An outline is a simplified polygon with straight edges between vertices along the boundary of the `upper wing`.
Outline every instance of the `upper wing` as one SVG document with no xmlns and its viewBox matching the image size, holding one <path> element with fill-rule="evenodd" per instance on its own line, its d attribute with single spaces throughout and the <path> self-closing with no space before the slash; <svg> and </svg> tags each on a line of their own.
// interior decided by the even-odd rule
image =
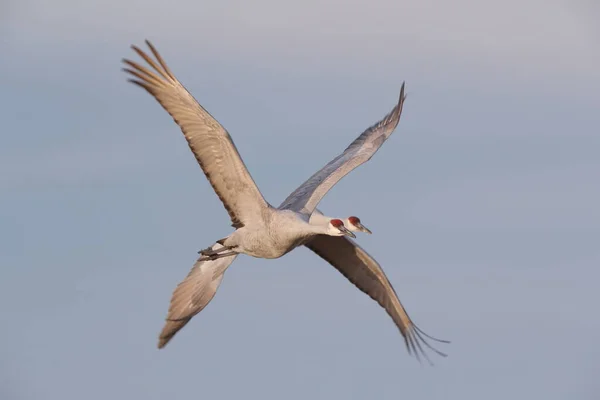
<svg viewBox="0 0 600 400">
<path fill-rule="evenodd" d="M 260 211 L 268 205 L 254 182 L 227 131 L 205 110 L 176 78 L 151 43 L 146 41 L 158 64 L 145 53 L 135 46 L 131 46 L 155 71 L 149 69 L 129 60 L 123 60 L 130 68 L 123 69 L 138 79 L 127 79 L 140 86 L 149 92 L 173 118 L 184 134 L 189 146 L 213 188 L 228 212 L 234 227 L 239 228 L 253 216 L 260 215 Z"/>
<path fill-rule="evenodd" d="M 347 147 L 344 151 L 306 181 L 287 197 L 279 208 L 292 210 L 310 215 L 327 192 L 340 180 L 351 171 L 371 158 L 395 129 L 399 122 L 405 98 L 404 90 L 405 86 L 403 82 L 401 89 L 398 104 L 380 121 L 366 130 Z"/>
<path fill-rule="evenodd" d="M 447 356 L 434 348 L 425 340 L 424 336 L 436 341 L 447 343 L 449 342 L 431 337 L 422 331 L 413 323 L 400 301 L 395 291 L 381 267 L 370 255 L 352 240 L 346 237 L 338 237 L 323 235 L 318 235 L 305 245 L 311 250 L 331 264 L 359 289 L 368 295 L 382 306 L 398 327 L 404 338 L 409 354 L 413 352 L 419 359 L 419 352 L 429 359 L 422 349 L 421 342 L 441 356 Z"/>
<path fill-rule="evenodd" d="M 177 287 L 173 293 L 168 313 L 165 324 L 159 336 L 158 348 L 163 348 L 179 330 L 183 328 L 193 317 L 205 308 L 215 295 L 217 290 L 221 283 L 225 271 L 237 256 L 231 256 L 211 261 L 197 261 L 188 275 Z M 223 246 L 217 243 L 211 247 L 215 250 Z"/>
</svg>

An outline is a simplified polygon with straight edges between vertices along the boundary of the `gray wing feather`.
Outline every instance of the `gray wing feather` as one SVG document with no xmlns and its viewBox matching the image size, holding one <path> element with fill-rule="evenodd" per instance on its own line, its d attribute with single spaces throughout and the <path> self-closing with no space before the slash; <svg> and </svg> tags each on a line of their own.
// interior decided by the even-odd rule
<svg viewBox="0 0 600 400">
<path fill-rule="evenodd" d="M 344 151 L 306 181 L 287 197 L 279 208 L 292 210 L 310 215 L 324 196 L 334 185 L 351 171 L 371 158 L 395 129 L 399 122 L 405 98 L 404 90 L 405 86 L 403 82 L 401 89 L 398 104 L 382 120 L 369 128 L 356 138 Z"/>
<path fill-rule="evenodd" d="M 428 359 L 421 345 L 423 344 L 438 354 L 443 356 L 447 356 L 433 347 L 425 340 L 424 336 L 436 341 L 447 343 L 447 341 L 436 339 L 424 333 L 414 324 L 401 303 L 394 289 L 383 270 L 377 261 L 351 239 L 344 237 L 338 237 L 323 235 L 318 235 L 305 245 L 310 249 L 334 267 L 359 289 L 369 296 L 385 309 L 399 329 L 404 338 L 409 353 L 414 353 L 418 359 L 420 353 Z"/>
<path fill-rule="evenodd" d="M 168 313 L 165 324 L 159 336 L 158 348 L 163 348 L 172 338 L 181 329 L 197 314 L 203 310 L 214 297 L 222 281 L 225 271 L 238 256 L 232 256 L 210 261 L 197 261 L 188 275 L 176 288 L 172 296 Z M 223 246 L 216 242 L 212 247 L 213 251 Z"/>
<path fill-rule="evenodd" d="M 131 46 L 151 67 L 154 71 L 129 60 L 122 61 L 130 67 L 123 69 L 135 78 L 129 81 L 143 88 L 153 96 L 172 117 L 182 130 L 190 148 L 207 178 L 228 212 L 234 227 L 239 228 L 248 220 L 258 215 L 268 206 L 241 158 L 238 151 L 229 134 L 222 125 L 207 112 L 175 77 L 159 54 L 150 42 L 146 42 L 159 64 L 135 46 Z"/>
</svg>

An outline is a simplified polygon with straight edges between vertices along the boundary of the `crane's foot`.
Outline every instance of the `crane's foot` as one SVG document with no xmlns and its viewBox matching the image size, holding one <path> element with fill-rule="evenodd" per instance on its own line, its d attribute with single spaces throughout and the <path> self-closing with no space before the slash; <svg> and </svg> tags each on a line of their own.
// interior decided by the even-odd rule
<svg viewBox="0 0 600 400">
<path fill-rule="evenodd" d="M 210 247 L 207 248 L 199 251 L 198 252 L 199 254 L 207 256 L 214 254 L 216 254 L 212 248 Z"/>
<path fill-rule="evenodd" d="M 233 256 L 238 254 L 237 252 L 229 251 L 231 252 L 217 254 L 213 253 L 209 255 L 203 255 L 197 260 L 200 261 L 213 261 L 222 258 Z"/>
<path fill-rule="evenodd" d="M 205 256 L 211 256 L 219 254 L 225 252 L 223 251 L 228 251 L 232 249 L 234 247 L 228 246 L 224 246 L 220 248 L 215 250 L 210 247 L 199 251 L 198 253 Z"/>
</svg>

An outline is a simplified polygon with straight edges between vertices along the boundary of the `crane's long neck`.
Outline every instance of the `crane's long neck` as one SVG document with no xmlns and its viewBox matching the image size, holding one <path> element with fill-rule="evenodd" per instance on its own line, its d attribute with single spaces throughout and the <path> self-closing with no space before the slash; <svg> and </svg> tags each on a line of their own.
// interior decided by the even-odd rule
<svg viewBox="0 0 600 400">
<path fill-rule="evenodd" d="M 330 226 L 329 222 L 330 218 L 324 223 L 319 223 L 317 224 L 312 222 L 306 225 L 306 233 L 310 235 L 323 234 L 329 234 L 330 232 Z"/>
<path fill-rule="evenodd" d="M 314 212 L 311 216 L 309 222 L 312 225 L 320 225 L 325 226 L 329 223 L 332 218 L 324 215 L 320 213 Z"/>
<path fill-rule="evenodd" d="M 319 225 L 327 227 L 331 220 L 335 218 L 327 216 L 316 212 L 311 215 L 309 222 L 312 225 Z M 346 219 L 341 219 L 346 227 L 351 226 L 351 225 L 348 218 L 344 218 Z"/>
</svg>

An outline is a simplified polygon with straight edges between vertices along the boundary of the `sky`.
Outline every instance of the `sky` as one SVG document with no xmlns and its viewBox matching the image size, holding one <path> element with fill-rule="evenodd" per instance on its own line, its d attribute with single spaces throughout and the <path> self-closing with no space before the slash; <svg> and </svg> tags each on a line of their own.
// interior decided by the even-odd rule
<svg viewBox="0 0 600 400">
<path fill-rule="evenodd" d="M 355 399 L 597 399 L 600 387 L 597 379 L 600 327 L 597 315 L 600 254 L 600 102 L 600 8 L 594 1 L 352 0 L 285 2 L 270 0 L 141 1 L 5 0 L 0 5 L 0 310 L 0 399 L 162 399 L 166 398 Z M 182 83 L 229 131 L 264 196 L 275 205 L 393 107 L 404 80 L 408 95 L 399 127 L 372 160 L 343 179 L 318 206 L 327 214 L 343 217 L 357 214 L 374 235 L 359 235 L 358 242 L 380 262 L 414 321 L 427 333 L 453 342 L 440 346 L 448 358 L 433 357 L 434 368 L 409 356 L 394 324 L 380 307 L 307 249 L 298 249 L 276 261 L 240 256 L 228 271 L 216 298 L 161 351 L 155 347 L 173 288 L 186 276 L 201 249 L 230 233 L 229 218 L 196 163 L 175 123 L 149 95 L 127 82 L 119 60 L 136 57 L 129 46 L 150 38 Z"/>
</svg>

